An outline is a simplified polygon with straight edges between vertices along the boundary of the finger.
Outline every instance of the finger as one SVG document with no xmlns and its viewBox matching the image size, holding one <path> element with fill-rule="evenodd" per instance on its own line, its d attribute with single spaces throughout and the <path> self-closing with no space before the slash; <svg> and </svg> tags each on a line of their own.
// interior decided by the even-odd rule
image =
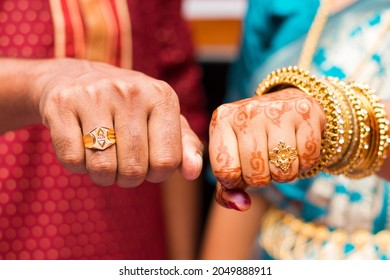
<svg viewBox="0 0 390 280">
<path fill-rule="evenodd" d="M 246 185 L 242 177 L 241 163 L 238 148 L 238 144 L 236 136 L 230 123 L 230 118 L 232 114 L 236 110 L 236 106 L 231 104 L 227 105 L 222 105 L 214 111 L 210 125 L 209 138 L 209 153 L 212 170 L 218 181 L 227 189 L 242 189 L 246 187 Z"/>
<path fill-rule="evenodd" d="M 118 164 L 117 179 L 117 184 L 122 187 L 134 187 L 140 185 L 145 180 L 148 169 L 149 160 L 147 122 L 147 113 L 139 107 L 134 106 L 131 110 L 117 110 L 115 117 L 115 125 L 117 140 L 117 160 Z"/>
<path fill-rule="evenodd" d="M 245 191 L 241 190 L 237 190 L 227 189 L 222 186 L 219 182 L 217 182 L 216 189 L 216 199 L 217 203 L 224 207 L 229 209 L 233 209 L 239 211 L 245 211 L 249 209 L 251 205 L 251 200 L 249 196 Z"/>
<path fill-rule="evenodd" d="M 182 143 L 183 151 L 183 158 L 179 169 L 184 178 L 188 180 L 193 180 L 197 178 L 201 174 L 203 162 L 203 145 L 197 136 L 192 130 L 189 125 L 186 119 L 182 115 L 181 118 Z"/>
<path fill-rule="evenodd" d="M 72 113 L 68 111 L 62 111 L 60 116 L 55 117 L 53 112 L 52 118 L 48 119 L 46 125 L 49 127 L 52 141 L 55 152 L 58 159 L 61 164 L 72 173 L 86 173 L 87 171 L 85 163 L 85 149 L 83 143 L 82 132 L 77 117 Z"/>
<path fill-rule="evenodd" d="M 298 153 L 299 161 L 299 171 L 306 171 L 315 166 L 320 158 L 321 148 L 321 135 L 322 131 L 320 123 L 317 120 L 312 122 L 305 122 L 300 125 L 297 130 L 296 137 Z"/>
<path fill-rule="evenodd" d="M 159 86 L 155 88 L 156 95 L 160 96 L 161 100 L 157 101 L 151 111 L 148 122 L 149 156 L 149 167 L 147 175 L 147 180 L 153 182 L 161 182 L 170 176 L 180 165 L 182 157 L 182 141 L 181 134 L 180 111 L 178 98 L 171 88 L 166 83 L 159 83 Z"/>
<path fill-rule="evenodd" d="M 247 131 L 251 131 L 252 134 L 236 132 L 238 138 L 242 172 L 242 176 L 246 183 L 250 187 L 262 187 L 268 185 L 271 181 L 271 179 L 268 161 L 268 148 L 267 137 L 264 128 L 260 122 L 256 122 L 256 120 L 252 120 L 252 123 L 249 123 Z"/>
<path fill-rule="evenodd" d="M 85 150 L 86 166 L 91 179 L 96 185 L 106 186 L 114 184 L 116 180 L 117 164 L 116 149 L 116 145 L 112 145 L 102 150 L 86 148 Z M 113 122 L 111 113 L 106 111 L 92 110 L 88 110 L 80 118 L 84 135 L 90 133 L 99 134 L 104 133 L 104 128 L 113 129 Z M 101 145 L 106 144 L 107 140 L 102 140 Z"/>
<path fill-rule="evenodd" d="M 293 180 L 297 177 L 299 165 L 298 157 L 298 153 L 296 147 L 296 142 L 295 127 L 289 123 L 284 124 L 286 125 L 277 126 L 273 126 L 268 132 L 268 143 L 269 155 L 268 153 L 269 166 L 272 179 L 277 182 L 288 182 Z"/>
</svg>

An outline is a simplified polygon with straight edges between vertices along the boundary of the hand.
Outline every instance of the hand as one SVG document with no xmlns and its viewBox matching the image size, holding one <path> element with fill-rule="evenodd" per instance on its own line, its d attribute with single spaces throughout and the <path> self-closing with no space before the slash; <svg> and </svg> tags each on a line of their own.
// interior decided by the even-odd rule
<svg viewBox="0 0 390 280">
<path fill-rule="evenodd" d="M 102 63 L 69 59 L 45 61 L 39 70 L 40 76 L 35 83 L 34 98 L 44 124 L 50 129 L 53 145 L 59 161 L 72 172 L 80 173 L 88 172 L 93 182 L 99 185 L 111 185 L 115 183 L 123 187 L 134 187 L 146 180 L 153 182 L 162 182 L 178 168 L 187 179 L 195 179 L 200 173 L 202 166 L 202 144 L 181 115 L 177 95 L 167 83 L 154 79 L 139 72 L 121 69 Z M 98 126 L 115 129 L 117 143 L 102 151 L 84 148 L 82 137 Z"/>
<path fill-rule="evenodd" d="M 275 92 L 223 105 L 215 110 L 210 125 L 210 139 L 209 148 L 210 160 L 213 172 L 217 179 L 217 192 L 216 197 L 218 202 L 225 207 L 243 211 L 250 208 L 250 200 L 245 191 L 248 187 L 254 188 L 268 185 L 271 181 L 282 182 L 289 182 L 296 178 L 300 170 L 307 170 L 316 164 L 320 156 L 321 136 L 326 124 L 325 114 L 315 99 L 299 90 L 294 88 L 288 88 Z M 278 146 L 281 141 L 297 151 L 297 158 L 292 160 L 290 164 L 285 165 L 286 171 L 270 162 L 269 153 Z"/>
</svg>

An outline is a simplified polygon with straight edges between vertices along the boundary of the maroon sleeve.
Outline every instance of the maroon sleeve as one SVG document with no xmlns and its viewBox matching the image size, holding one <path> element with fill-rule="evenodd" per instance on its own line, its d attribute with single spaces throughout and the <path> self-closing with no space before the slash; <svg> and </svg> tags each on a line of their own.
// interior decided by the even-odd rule
<svg viewBox="0 0 390 280">
<path fill-rule="evenodd" d="M 206 98 L 202 84 L 201 69 L 194 57 L 194 50 L 191 38 L 190 30 L 186 22 L 181 13 L 181 0 L 159 0 L 160 9 L 159 28 L 159 64 L 161 71 L 161 79 L 166 81 L 174 88 L 178 95 L 180 100 L 182 114 L 187 118 L 192 128 L 202 140 L 207 140 L 208 115 L 206 111 Z"/>
</svg>

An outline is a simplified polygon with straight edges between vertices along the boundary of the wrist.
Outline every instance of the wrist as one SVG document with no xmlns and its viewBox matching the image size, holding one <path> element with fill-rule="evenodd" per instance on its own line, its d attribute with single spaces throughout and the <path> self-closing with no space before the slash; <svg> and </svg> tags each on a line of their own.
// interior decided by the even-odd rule
<svg viewBox="0 0 390 280">
<path fill-rule="evenodd" d="M 19 59 L 5 58 L 1 59 L 0 80 L 0 110 L 1 128 L 0 133 L 30 125 L 40 123 L 41 119 L 39 111 L 39 103 L 41 91 L 39 89 L 39 81 L 46 64 L 45 60 Z"/>
<path fill-rule="evenodd" d="M 281 86 L 285 87 L 292 86 L 300 89 L 317 100 L 325 112 L 327 124 L 321 143 L 321 155 L 316 165 L 307 171 L 301 172 L 298 176 L 302 178 L 313 176 L 321 171 L 335 175 L 343 175 L 353 178 L 360 178 L 368 176 L 378 171 L 383 164 L 387 154 L 389 139 L 388 133 L 389 127 L 386 112 L 382 104 L 371 89 L 364 85 L 352 82 L 343 82 L 335 78 L 318 78 L 297 67 L 290 67 L 276 70 L 267 76 L 259 85 L 256 94 L 261 95 L 272 91 Z"/>
</svg>

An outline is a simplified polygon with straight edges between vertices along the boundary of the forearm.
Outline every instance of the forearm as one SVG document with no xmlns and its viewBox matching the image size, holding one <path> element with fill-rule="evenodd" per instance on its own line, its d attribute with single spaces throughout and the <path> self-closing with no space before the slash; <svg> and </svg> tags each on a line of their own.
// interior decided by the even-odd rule
<svg viewBox="0 0 390 280">
<path fill-rule="evenodd" d="M 34 84 L 38 74 L 39 76 L 41 62 L 38 60 L 8 59 L 0 58 L 0 134 L 28 125 L 41 122 L 37 102 L 35 101 Z"/>
<path fill-rule="evenodd" d="M 196 257 L 199 234 L 200 214 L 200 204 L 201 184 L 201 180 L 190 181 L 186 180 L 177 172 L 163 183 L 163 202 L 165 217 L 167 239 L 169 258 L 172 259 L 193 259 Z"/>
<path fill-rule="evenodd" d="M 225 209 L 214 202 L 211 208 L 201 250 L 201 259 L 251 259 L 255 243 L 255 239 L 259 232 L 262 219 L 268 208 L 268 203 L 262 196 L 251 193 L 252 206 L 247 212 L 240 212 L 229 209 Z"/>
</svg>

